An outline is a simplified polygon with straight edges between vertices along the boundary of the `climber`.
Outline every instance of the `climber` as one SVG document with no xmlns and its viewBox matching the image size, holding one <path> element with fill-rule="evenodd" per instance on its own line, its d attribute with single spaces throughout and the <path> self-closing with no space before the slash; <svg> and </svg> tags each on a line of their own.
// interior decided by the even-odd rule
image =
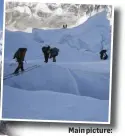
<svg viewBox="0 0 125 136">
<path fill-rule="evenodd" d="M 67 24 L 63 25 L 64 30 L 66 27 L 67 29 Z"/>
<path fill-rule="evenodd" d="M 109 57 L 108 56 L 106 52 L 108 51 L 106 50 L 101 50 L 100 53 L 100 59 L 105 60 Z"/>
<path fill-rule="evenodd" d="M 43 62 L 47 63 L 48 61 L 49 56 L 50 52 L 50 46 L 48 45 L 47 47 L 45 46 L 42 47 L 42 53 L 43 51 L 45 61 Z"/>
<path fill-rule="evenodd" d="M 19 72 L 19 69 L 21 69 L 22 73 L 24 71 L 23 64 L 23 63 L 27 49 L 28 48 L 19 48 L 14 55 L 13 59 L 16 59 L 17 63 L 18 61 L 18 66 L 14 72 L 15 74 Z"/>
<path fill-rule="evenodd" d="M 53 58 L 53 62 L 56 62 L 56 56 L 58 56 L 59 50 L 58 48 L 54 47 L 55 48 L 51 48 L 50 51 L 50 58 Z"/>
</svg>

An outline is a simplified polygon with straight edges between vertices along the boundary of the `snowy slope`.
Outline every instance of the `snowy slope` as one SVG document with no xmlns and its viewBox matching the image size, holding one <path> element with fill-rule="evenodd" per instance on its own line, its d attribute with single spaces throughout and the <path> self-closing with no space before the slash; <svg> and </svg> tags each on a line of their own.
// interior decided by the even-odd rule
<svg viewBox="0 0 125 136">
<path fill-rule="evenodd" d="M 4 108 L 3 113 L 3 117 L 7 118 L 5 117 L 16 119 L 16 118 L 21 119 L 31 119 L 38 120 L 36 119 L 45 120 L 61 120 L 66 121 L 64 120 L 71 121 L 92 121 L 107 122 L 108 116 L 108 101 L 102 101 L 95 99 L 87 97 L 75 96 L 75 95 L 59 93 L 55 93 L 50 91 L 45 90 L 33 92 L 29 92 L 25 90 L 15 89 L 8 86 L 4 86 L 5 91 L 4 93 L 5 99 L 3 104 Z M 16 97 L 13 97 L 13 93 L 14 95 Z M 18 97 L 18 102 L 17 100 Z"/>
<path fill-rule="evenodd" d="M 108 122 L 109 100 L 110 66 L 111 37 L 111 33 L 109 20 L 107 19 L 106 12 L 101 12 L 90 18 L 84 23 L 76 27 L 68 29 L 55 29 L 49 30 L 33 29 L 32 32 L 13 32 L 6 29 L 5 44 L 5 49 L 4 76 L 14 71 L 17 65 L 13 59 L 13 55 L 19 47 L 27 47 L 28 50 L 26 54 L 26 61 L 24 64 L 24 69 L 34 65 L 39 65 L 39 67 L 28 72 L 25 72 L 18 76 L 5 80 L 4 81 L 3 108 L 3 117 L 6 118 L 36 119 L 57 120 L 65 120 L 88 121 L 95 121 Z M 44 58 L 41 49 L 42 45 L 50 44 L 51 47 L 56 47 L 60 49 L 59 55 L 56 63 L 53 63 L 51 59 L 46 65 L 44 62 Z M 101 49 L 107 49 L 109 54 L 108 60 L 102 61 L 99 57 L 99 53 Z"/>
<path fill-rule="evenodd" d="M 8 59 L 12 58 L 13 55 L 16 50 L 20 47 L 27 47 L 28 49 L 26 59 L 30 60 L 35 59 L 42 59 L 41 45 L 42 46 L 46 44 L 49 44 L 54 47 L 58 47 L 60 50 L 60 54 L 58 58 L 58 61 L 64 61 L 62 62 L 71 61 L 75 62 L 74 61 L 78 62 L 79 61 L 88 61 L 99 60 L 99 53 L 102 48 L 107 49 L 110 53 L 110 37 L 111 39 L 110 32 L 110 25 L 105 12 L 101 12 L 94 16 L 89 19 L 83 24 L 77 27 L 70 29 L 65 29 L 49 30 L 45 30 L 33 29 L 32 33 L 18 32 L 13 32 L 6 30 L 5 49 L 5 58 Z M 102 36 L 104 40 L 101 44 L 102 38 Z"/>
<path fill-rule="evenodd" d="M 63 64 L 58 63 L 56 64 L 52 64 L 42 65 L 39 67 L 31 71 L 24 74 L 20 75 L 20 79 L 18 76 L 16 76 L 10 80 L 6 80 L 5 79 L 4 84 L 13 87 L 30 91 L 41 90 L 50 90 L 56 92 L 72 94 L 92 97 L 104 100 L 108 100 L 109 98 L 109 71 L 105 70 L 107 69 L 101 68 L 100 70 L 100 65 L 99 63 L 95 63 L 91 64 L 91 63 L 85 64 L 80 63 L 68 64 L 63 63 Z M 88 70 L 89 69 L 87 68 L 92 66 L 101 71 L 96 71 L 92 69 Z M 108 67 L 109 64 L 103 63 L 102 65 Z M 11 71 L 13 71 L 15 67 L 16 66 L 11 66 Z M 9 69 L 9 65 L 8 68 L 6 69 Z M 27 79 L 28 76 L 28 81 Z"/>
</svg>

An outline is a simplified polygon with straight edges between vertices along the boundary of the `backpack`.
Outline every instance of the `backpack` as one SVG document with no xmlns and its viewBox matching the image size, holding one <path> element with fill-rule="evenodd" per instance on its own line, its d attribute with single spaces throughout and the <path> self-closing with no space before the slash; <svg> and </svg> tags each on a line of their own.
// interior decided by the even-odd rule
<svg viewBox="0 0 125 136">
<path fill-rule="evenodd" d="M 58 56 L 59 50 L 59 49 L 55 47 L 50 50 L 51 56 Z"/>
<path fill-rule="evenodd" d="M 27 49 L 28 48 L 19 48 L 14 55 L 13 59 L 14 58 L 15 59 L 16 57 L 17 61 L 24 61 L 25 56 Z"/>
</svg>

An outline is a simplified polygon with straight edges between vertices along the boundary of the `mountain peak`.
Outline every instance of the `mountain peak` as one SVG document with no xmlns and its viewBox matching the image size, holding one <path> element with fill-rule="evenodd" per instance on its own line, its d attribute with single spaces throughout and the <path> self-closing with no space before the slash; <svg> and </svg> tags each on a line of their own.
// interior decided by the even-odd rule
<svg viewBox="0 0 125 136">
<path fill-rule="evenodd" d="M 97 5 L 91 5 L 73 4 L 65 4 L 45 3 L 47 4 L 41 3 L 27 3 L 21 2 L 23 3 L 17 2 L 8 2 L 6 5 L 6 28 L 9 30 L 16 31 L 14 30 L 26 31 L 27 28 L 37 28 L 41 29 L 46 28 L 50 29 L 53 28 L 63 28 L 61 27 L 65 24 L 68 24 L 68 27 L 76 26 L 83 23 L 86 19 L 103 10 L 105 10 L 108 12 L 106 13 L 111 13 L 110 8 L 111 10 L 110 6 L 102 6 L 98 7 Z"/>
</svg>

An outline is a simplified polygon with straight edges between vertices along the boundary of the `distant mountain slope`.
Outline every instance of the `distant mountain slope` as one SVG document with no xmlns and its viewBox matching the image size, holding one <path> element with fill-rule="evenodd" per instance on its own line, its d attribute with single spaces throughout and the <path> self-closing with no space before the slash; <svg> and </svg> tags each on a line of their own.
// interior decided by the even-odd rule
<svg viewBox="0 0 125 136">
<path fill-rule="evenodd" d="M 27 60 L 34 59 L 42 59 L 42 54 L 41 47 L 44 45 L 48 44 L 52 46 L 53 47 L 57 47 L 61 50 L 58 57 L 58 61 L 66 61 L 64 62 L 71 61 L 78 61 L 90 61 L 99 60 L 99 53 L 102 48 L 106 49 L 110 52 L 111 37 L 109 20 L 107 19 L 106 12 L 101 12 L 91 17 L 84 23 L 76 27 L 68 29 L 57 29 L 47 30 L 37 29 L 33 29 L 31 33 L 16 31 L 18 32 L 14 32 L 6 30 L 5 43 L 5 58 L 8 59 L 12 59 L 12 57 L 15 51 L 20 47 L 27 47 L 28 49 L 26 57 Z"/>
<path fill-rule="evenodd" d="M 82 24 L 86 19 L 94 14 L 103 10 L 104 10 L 107 12 L 107 16 L 110 20 L 111 12 L 111 6 L 105 5 L 93 5 L 75 4 L 57 4 L 51 3 L 53 4 L 35 3 L 13 2 L 10 2 L 6 3 L 6 27 L 10 30 L 19 30 L 24 31 L 28 28 L 30 27 L 33 28 L 44 28 L 48 29 L 53 28 L 62 28 L 63 24 L 68 24 L 68 27 L 77 26 L 80 24 Z"/>
</svg>

